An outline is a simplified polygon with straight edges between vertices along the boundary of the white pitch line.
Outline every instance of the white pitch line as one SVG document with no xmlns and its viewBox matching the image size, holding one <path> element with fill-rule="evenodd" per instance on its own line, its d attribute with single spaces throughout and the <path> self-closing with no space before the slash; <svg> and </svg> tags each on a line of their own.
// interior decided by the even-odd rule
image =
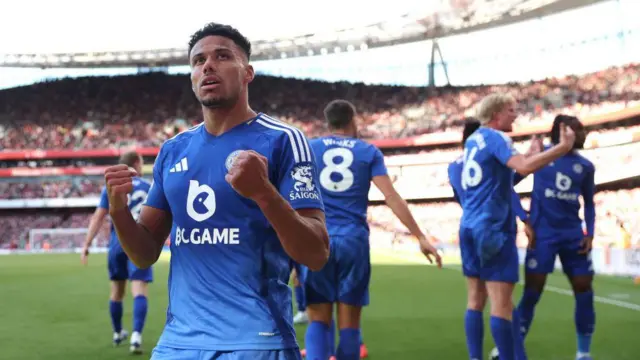
<svg viewBox="0 0 640 360">
<path fill-rule="evenodd" d="M 640 312 L 640 305 L 624 301 L 612 299 L 604 297 L 598 296 L 594 296 L 594 301 L 601 303 L 607 304 L 631 310 Z M 545 287 L 545 291 L 550 291 L 555 293 L 569 296 L 573 296 L 573 291 L 553 286 L 547 285 Z M 406 260 L 410 261 L 415 264 L 420 264 L 421 262 L 396 253 L 385 253 L 384 256 L 389 256 L 408 261 Z M 454 270 L 461 271 L 460 267 L 443 266 L 444 269 Z M 518 285 L 525 285 L 522 281 Z M 421 264 L 426 265 L 425 262 Z"/>
<path fill-rule="evenodd" d="M 608 298 L 599 296 L 594 296 L 594 301 L 619 307 L 640 312 L 640 305 L 623 301 Z M 548 290 L 560 294 L 571 296 L 573 296 L 573 292 L 569 290 L 552 286 L 546 285 L 545 287 L 545 291 Z"/>
</svg>

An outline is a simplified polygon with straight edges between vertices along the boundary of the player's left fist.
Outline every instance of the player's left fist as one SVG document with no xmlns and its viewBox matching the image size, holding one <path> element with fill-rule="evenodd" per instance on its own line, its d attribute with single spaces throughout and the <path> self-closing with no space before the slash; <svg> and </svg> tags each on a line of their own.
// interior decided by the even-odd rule
<svg viewBox="0 0 640 360">
<path fill-rule="evenodd" d="M 268 176 L 268 161 L 265 157 L 252 150 L 247 150 L 241 152 L 234 160 L 225 178 L 234 190 L 244 197 L 254 200 L 262 195 L 269 190 L 270 183 Z"/>
</svg>

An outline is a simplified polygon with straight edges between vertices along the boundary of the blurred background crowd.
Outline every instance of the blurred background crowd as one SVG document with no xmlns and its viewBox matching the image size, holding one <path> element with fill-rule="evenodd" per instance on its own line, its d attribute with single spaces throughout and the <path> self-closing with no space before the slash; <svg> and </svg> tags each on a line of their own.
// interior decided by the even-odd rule
<svg viewBox="0 0 640 360">
<path fill-rule="evenodd" d="M 454 139 L 459 139 L 463 118 L 473 115 L 474 105 L 484 96 L 495 91 L 509 92 L 520 101 L 514 132 L 547 127 L 557 113 L 571 114 L 587 119 L 640 105 L 640 70 L 638 65 L 627 65 L 585 75 L 551 78 L 537 82 L 467 88 L 426 88 L 336 83 L 258 76 L 250 88 L 254 108 L 278 117 L 303 129 L 309 137 L 324 135 L 327 130 L 321 118 L 323 105 L 335 97 L 348 98 L 358 106 L 362 137 L 370 140 L 413 137 L 431 133 L 450 133 Z M 198 106 L 193 100 L 186 76 L 153 73 L 138 76 L 92 77 L 54 81 L 2 91 L 0 99 L 0 145 L 6 150 L 105 149 L 126 146 L 157 147 L 165 140 L 201 121 Z M 448 189 L 447 165 L 461 154 L 455 141 L 445 145 L 384 150 L 389 171 L 402 194 L 414 199 L 425 189 L 436 189 L 436 194 L 421 204 L 413 204 L 412 209 L 422 226 L 443 242 L 456 243 L 460 207 L 449 199 L 438 199 L 437 189 Z M 615 180 L 615 174 L 629 167 L 640 148 L 640 125 L 624 118 L 622 122 L 606 122 L 591 126 L 583 154 L 596 165 L 598 175 L 608 176 L 608 181 Z M 104 183 L 101 176 L 61 176 L 19 176 L 0 178 L 0 200 L 76 198 L 99 197 Z M 597 196 L 598 212 L 596 246 L 626 246 L 625 239 L 637 230 L 640 188 L 598 192 Z M 4 230 L 0 236 L 2 247 L 28 246 L 29 228 L 83 228 L 87 226 L 92 209 L 42 209 L 28 214 L 0 216 L 0 225 Z M 385 206 L 374 205 L 370 209 L 374 238 L 395 243 L 409 240 L 408 234 Z M 2 169 L 66 169 L 104 165 L 104 159 L 67 158 L 63 159 L 30 159 L 3 161 Z M 57 246 L 82 242 L 83 234 L 53 237 Z M 516 138 L 516 147 L 522 150 L 528 148 L 529 137 Z M 108 226 L 100 237 L 105 241 Z"/>
</svg>

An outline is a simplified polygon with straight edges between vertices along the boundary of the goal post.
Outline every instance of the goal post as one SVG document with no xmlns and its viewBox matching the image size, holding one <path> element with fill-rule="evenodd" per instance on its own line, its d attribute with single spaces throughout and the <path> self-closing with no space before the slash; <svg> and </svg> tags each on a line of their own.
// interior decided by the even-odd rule
<svg viewBox="0 0 640 360">
<path fill-rule="evenodd" d="M 29 230 L 28 249 L 29 252 L 38 252 L 42 251 L 47 252 L 78 252 L 83 248 L 85 239 L 88 232 L 88 228 L 37 228 Z M 93 242 L 91 248 L 92 252 L 102 252 L 107 250 L 109 239 L 99 232 Z"/>
</svg>

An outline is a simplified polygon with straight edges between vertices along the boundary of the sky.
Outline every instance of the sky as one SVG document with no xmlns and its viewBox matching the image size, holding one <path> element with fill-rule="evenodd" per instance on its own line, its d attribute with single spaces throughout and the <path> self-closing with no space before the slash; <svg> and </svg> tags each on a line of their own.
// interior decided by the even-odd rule
<svg viewBox="0 0 640 360">
<path fill-rule="evenodd" d="M 291 0 L 271 0 L 268 6 L 254 0 L 246 0 L 245 10 L 232 7 L 226 10 L 204 11 L 206 1 L 185 1 L 180 5 L 156 10 L 148 0 L 132 0 L 132 5 L 125 5 L 123 0 L 113 0 L 108 8 L 94 11 L 91 17 L 79 16 L 71 10 L 86 10 L 88 6 L 68 0 L 55 1 L 55 5 L 44 1 L 39 8 L 34 0 L 22 0 L 5 5 L 0 13 L 0 33 L 12 36 L 0 36 L 0 53 L 111 50 L 134 50 L 157 48 L 184 47 L 189 35 L 204 23 L 215 20 L 228 22 L 238 27 L 252 39 L 279 36 L 288 36 L 352 26 L 361 26 L 397 17 L 409 11 L 431 11 L 437 6 L 444 6 L 452 0 L 394 0 L 391 8 L 388 1 L 370 9 L 363 0 L 324 0 L 324 7 L 302 11 L 302 6 Z M 451 82 L 455 85 L 488 84 L 530 80 L 569 74 L 582 74 L 606 68 L 640 61 L 640 22 L 636 19 L 640 11 L 640 0 L 617 0 L 599 3 L 577 10 L 468 34 L 445 37 L 438 41 L 446 62 Z M 416 43 L 322 56 L 294 58 L 252 63 L 259 73 L 278 76 L 384 84 L 422 86 L 427 83 L 431 46 L 430 40 Z M 135 74 L 138 69 L 110 68 L 68 69 L 0 68 L 0 89 L 29 84 L 40 80 L 72 76 Z M 444 85 L 446 80 L 442 66 L 436 65 L 436 85 Z M 169 69 L 173 74 L 188 71 L 188 66 Z M 294 9 L 299 15 L 291 18 Z M 58 14 L 49 17 L 44 14 Z"/>
<path fill-rule="evenodd" d="M 367 25 L 411 13 L 432 11 L 442 4 L 448 4 L 448 0 L 401 0 L 373 2 L 369 0 L 326 0 L 320 1 L 298 0 L 244 0 L 240 1 L 200 0 L 161 1 L 155 0 L 111 0 L 103 2 L 80 0 L 20 0 L 3 2 L 0 17 L 0 54 L 134 50 L 185 47 L 190 34 L 208 22 L 214 21 L 234 25 L 252 41 Z"/>
</svg>

